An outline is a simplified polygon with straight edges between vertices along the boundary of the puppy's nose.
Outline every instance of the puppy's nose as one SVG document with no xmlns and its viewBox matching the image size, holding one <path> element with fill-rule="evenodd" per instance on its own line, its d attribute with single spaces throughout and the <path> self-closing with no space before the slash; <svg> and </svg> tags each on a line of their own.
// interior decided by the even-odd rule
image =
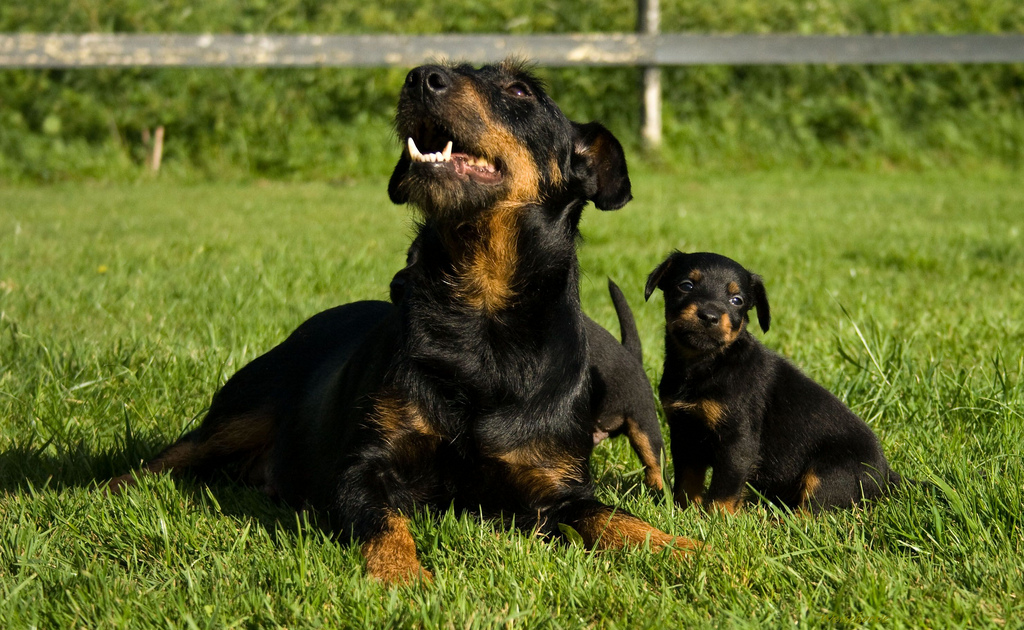
<svg viewBox="0 0 1024 630">
<path fill-rule="evenodd" d="M 448 90 L 452 82 L 448 70 L 441 66 L 430 65 L 417 67 L 408 73 L 404 87 L 410 90 L 425 95 L 440 95 Z"/>
<path fill-rule="evenodd" d="M 707 325 L 717 325 L 720 320 L 720 314 L 714 311 L 707 309 L 700 309 L 697 314 L 699 319 Z"/>
</svg>

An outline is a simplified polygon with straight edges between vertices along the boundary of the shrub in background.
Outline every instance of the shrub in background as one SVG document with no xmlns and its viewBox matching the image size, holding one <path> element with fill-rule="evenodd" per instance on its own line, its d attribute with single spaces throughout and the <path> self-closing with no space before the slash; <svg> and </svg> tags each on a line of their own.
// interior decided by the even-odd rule
<svg viewBox="0 0 1024 630">
<path fill-rule="evenodd" d="M 87 69 L 0 71 L 0 179 L 136 178 L 145 160 L 144 130 L 166 127 L 164 169 L 184 177 L 254 177 L 331 179 L 388 172 L 399 148 L 390 126 L 393 104 L 405 72 L 398 69 Z M 664 69 L 666 162 L 687 167 L 743 168 L 788 165 L 819 165 L 920 167 L 994 163 L 1018 166 L 1024 156 L 1024 63 L 1011 65 L 686 67 Z M 561 0 L 512 0 L 502 3 L 461 0 L 392 1 L 385 6 L 350 2 L 327 4 L 311 0 L 283 2 L 210 0 L 197 6 L 183 0 L 83 0 L 70 7 L 56 0 L 0 4 L 0 32 L 426 33 L 445 32 L 523 33 L 633 30 L 636 18 L 633 0 L 601 0 L 583 4 Z M 1024 5 L 1014 0 L 867 0 L 788 2 L 662 0 L 663 32 L 804 33 L 1021 32 L 1024 28 Z M 634 150 L 639 128 L 639 71 L 631 68 L 539 69 L 568 116 L 603 120 Z"/>
</svg>

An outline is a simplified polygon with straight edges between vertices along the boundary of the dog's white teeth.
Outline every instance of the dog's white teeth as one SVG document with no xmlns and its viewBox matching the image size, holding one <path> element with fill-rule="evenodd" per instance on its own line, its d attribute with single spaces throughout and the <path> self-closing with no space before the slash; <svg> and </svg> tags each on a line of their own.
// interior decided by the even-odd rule
<svg viewBox="0 0 1024 630">
<path fill-rule="evenodd" d="M 430 163 L 447 162 L 451 161 L 452 141 L 448 142 L 443 152 L 436 152 L 424 154 L 420 151 L 411 137 L 408 137 L 407 144 L 410 157 L 414 162 L 426 162 Z"/>
<path fill-rule="evenodd" d="M 467 164 L 472 167 L 485 170 L 489 172 L 495 172 L 495 167 L 487 159 L 480 157 L 472 156 L 467 159 Z"/>
<path fill-rule="evenodd" d="M 422 161 L 423 156 L 417 147 L 412 137 L 409 137 L 407 143 L 409 153 L 410 157 L 413 161 Z"/>
</svg>

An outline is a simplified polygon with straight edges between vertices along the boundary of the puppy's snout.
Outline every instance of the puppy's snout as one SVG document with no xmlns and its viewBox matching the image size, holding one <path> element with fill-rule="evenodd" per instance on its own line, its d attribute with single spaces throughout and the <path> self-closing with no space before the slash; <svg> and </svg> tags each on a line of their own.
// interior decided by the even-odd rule
<svg viewBox="0 0 1024 630">
<path fill-rule="evenodd" d="M 714 310 L 707 308 L 701 308 L 703 309 L 698 309 L 697 314 L 698 319 L 704 324 L 712 326 L 718 325 L 721 319 L 721 314 Z"/>
<path fill-rule="evenodd" d="M 452 84 L 452 79 L 447 69 L 441 66 L 434 66 L 421 66 L 410 71 L 406 79 L 405 86 L 410 92 L 423 96 L 433 95 L 439 96 L 447 92 Z"/>
</svg>

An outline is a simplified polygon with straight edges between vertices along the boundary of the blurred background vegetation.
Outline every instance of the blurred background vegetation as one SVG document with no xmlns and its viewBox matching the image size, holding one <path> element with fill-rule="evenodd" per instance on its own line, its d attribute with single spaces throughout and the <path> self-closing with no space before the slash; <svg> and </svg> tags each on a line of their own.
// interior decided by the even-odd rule
<svg viewBox="0 0 1024 630">
<path fill-rule="evenodd" d="M 144 171 L 144 130 L 165 126 L 164 175 L 194 179 L 251 178 L 342 180 L 354 176 L 387 173 L 398 148 L 389 123 L 405 69 L 92 69 L 0 71 L 0 182 L 138 178 Z M 999 65 L 769 66 L 667 68 L 664 73 L 665 147 L 660 163 L 666 168 L 746 169 L 750 168 L 842 166 L 867 169 L 1020 166 L 1024 157 L 1024 64 Z M 633 31 L 636 21 L 635 0 L 443 0 L 403 0 L 378 3 L 307 0 L 207 0 L 201 4 L 186 0 L 39 0 L 0 3 L 0 32 L 365 33 L 515 33 Z M 851 34 L 856 33 L 999 33 L 1024 31 L 1024 3 L 1019 0 L 719 0 L 661 0 L 663 32 Z M 565 113 L 577 120 L 601 119 L 635 152 L 639 135 L 639 70 L 628 68 L 539 69 Z"/>
</svg>

